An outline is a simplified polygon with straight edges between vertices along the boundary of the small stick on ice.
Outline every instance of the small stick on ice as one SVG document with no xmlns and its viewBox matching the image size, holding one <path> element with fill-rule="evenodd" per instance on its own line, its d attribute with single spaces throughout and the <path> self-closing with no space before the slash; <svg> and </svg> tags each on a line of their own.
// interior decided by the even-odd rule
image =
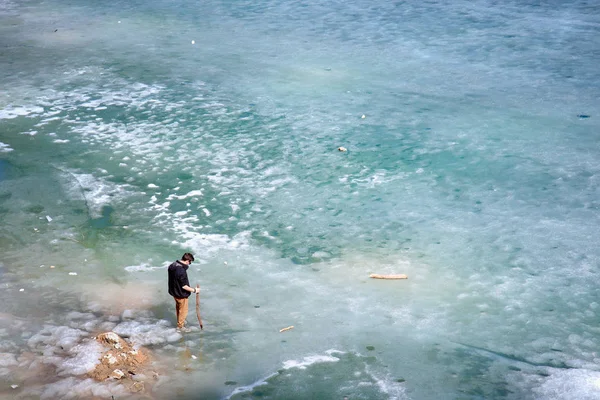
<svg viewBox="0 0 600 400">
<path fill-rule="evenodd" d="M 403 274 L 390 274 L 386 275 L 378 274 L 370 274 L 370 276 L 368 277 L 375 279 L 392 279 L 390 280 L 397 279 L 408 279 L 407 275 Z"/>
<path fill-rule="evenodd" d="M 290 330 L 294 328 L 294 326 L 290 326 L 283 328 L 279 330 L 280 333 L 283 332 Z"/>
</svg>

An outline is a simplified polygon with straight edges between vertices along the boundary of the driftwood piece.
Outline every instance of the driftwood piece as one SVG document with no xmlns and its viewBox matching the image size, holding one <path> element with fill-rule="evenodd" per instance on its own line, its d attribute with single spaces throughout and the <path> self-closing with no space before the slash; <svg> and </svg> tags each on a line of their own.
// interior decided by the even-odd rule
<svg viewBox="0 0 600 400">
<path fill-rule="evenodd" d="M 196 312 L 199 323 L 201 330 L 203 330 L 203 325 L 200 314 L 200 302 L 199 285 L 198 283 L 196 287 L 198 290 L 196 294 Z"/>
<path fill-rule="evenodd" d="M 369 278 L 378 279 L 384 279 L 393 280 L 404 279 L 408 279 L 408 276 L 404 274 L 389 274 L 385 275 L 381 274 L 370 274 Z"/>
<path fill-rule="evenodd" d="M 280 331 L 280 333 L 283 332 L 290 330 L 294 328 L 294 326 L 290 326 L 280 329 L 279 333 Z"/>
</svg>

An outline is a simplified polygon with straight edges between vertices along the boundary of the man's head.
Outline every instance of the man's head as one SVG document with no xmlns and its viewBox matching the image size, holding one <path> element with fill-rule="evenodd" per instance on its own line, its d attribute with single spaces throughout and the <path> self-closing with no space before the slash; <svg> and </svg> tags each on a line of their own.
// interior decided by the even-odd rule
<svg viewBox="0 0 600 400">
<path fill-rule="evenodd" d="M 190 253 L 186 253 L 182 256 L 181 260 L 187 264 L 187 265 L 191 264 L 194 260 L 194 256 Z"/>
</svg>

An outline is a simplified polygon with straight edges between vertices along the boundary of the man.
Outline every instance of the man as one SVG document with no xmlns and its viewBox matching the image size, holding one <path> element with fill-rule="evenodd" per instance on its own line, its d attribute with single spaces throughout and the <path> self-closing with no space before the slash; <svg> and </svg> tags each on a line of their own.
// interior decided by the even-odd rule
<svg viewBox="0 0 600 400">
<path fill-rule="evenodd" d="M 195 260 L 191 253 L 185 253 L 180 260 L 173 262 L 168 268 L 168 291 L 170 295 L 174 297 L 176 306 L 177 326 L 177 332 L 190 332 L 191 330 L 184 326 L 188 312 L 188 298 L 191 293 L 196 293 L 197 289 L 190 286 L 187 274 L 187 270 L 190 264 Z"/>
</svg>

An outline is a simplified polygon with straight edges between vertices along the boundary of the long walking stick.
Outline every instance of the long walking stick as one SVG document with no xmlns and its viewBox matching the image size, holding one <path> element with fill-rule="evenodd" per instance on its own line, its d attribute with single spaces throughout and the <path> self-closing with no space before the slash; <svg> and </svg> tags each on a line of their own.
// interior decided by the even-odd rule
<svg viewBox="0 0 600 400">
<path fill-rule="evenodd" d="M 203 330 L 203 325 L 200 314 L 200 304 L 199 285 L 198 283 L 196 287 L 198 290 L 196 294 L 196 312 L 199 323 L 201 330 Z"/>
</svg>

